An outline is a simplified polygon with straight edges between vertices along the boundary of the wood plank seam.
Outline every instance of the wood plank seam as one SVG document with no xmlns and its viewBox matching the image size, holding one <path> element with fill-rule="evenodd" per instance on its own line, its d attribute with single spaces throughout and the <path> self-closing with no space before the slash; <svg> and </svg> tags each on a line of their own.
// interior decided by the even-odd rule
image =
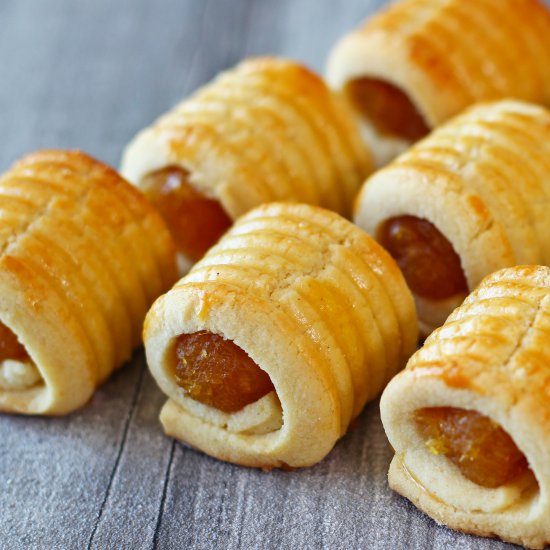
<svg viewBox="0 0 550 550">
<path fill-rule="evenodd" d="M 152 548 L 154 550 L 158 547 L 158 538 L 162 521 L 167 493 L 169 483 L 171 475 L 172 467 L 175 451 L 176 441 L 172 440 L 169 458 L 163 482 L 163 488 L 161 498 L 159 505 L 159 510 L 157 516 L 157 520 L 153 537 L 153 541 Z"/>
<path fill-rule="evenodd" d="M 113 482 L 118 469 L 123 452 L 127 441 L 129 429 L 139 398 L 143 384 L 146 367 L 145 362 L 143 362 L 140 371 L 139 376 L 131 403 L 127 415 L 120 444 L 108 482 L 104 497 L 100 506 L 96 520 L 87 545 L 87 550 L 90 550 L 104 512 L 108 499 L 110 495 Z"/>
</svg>

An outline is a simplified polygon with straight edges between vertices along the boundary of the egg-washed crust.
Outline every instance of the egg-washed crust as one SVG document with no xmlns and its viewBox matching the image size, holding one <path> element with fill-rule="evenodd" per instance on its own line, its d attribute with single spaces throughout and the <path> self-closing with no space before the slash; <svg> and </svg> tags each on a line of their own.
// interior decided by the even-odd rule
<svg viewBox="0 0 550 550">
<path fill-rule="evenodd" d="M 381 398 L 381 416 L 389 440 L 396 453 L 389 472 L 390 486 L 410 500 L 438 522 L 459 530 L 485 536 L 494 536 L 532 548 L 543 548 L 550 540 L 550 427 L 550 268 L 538 266 L 519 266 L 502 270 L 487 277 L 482 283 L 449 318 L 444 326 L 434 332 L 409 362 L 406 369 L 391 381 Z M 450 461 L 429 451 L 415 426 L 413 412 L 426 407 L 454 407 L 477 411 L 493 420 L 507 432 L 527 459 L 532 472 L 509 484 L 495 489 L 484 488 L 466 479 Z"/>
<path fill-rule="evenodd" d="M 354 217 L 357 224 L 374 236 L 380 224 L 389 218 L 410 215 L 425 219 L 434 224 L 453 246 L 459 257 L 470 289 L 474 288 L 484 276 L 505 267 L 520 264 L 550 264 L 550 218 L 547 214 L 550 204 L 550 112 L 542 107 L 518 101 L 504 100 L 475 106 L 442 126 L 366 181 L 357 198 Z M 420 307 L 419 318 L 427 327 L 426 335 L 438 325 L 429 324 Z M 434 303 L 434 307 L 447 308 L 439 317 L 444 317 L 453 310 L 446 305 Z"/>
<path fill-rule="evenodd" d="M 377 395 L 415 349 L 417 340 L 417 323 L 412 298 L 396 265 L 389 255 L 362 231 L 336 214 L 313 206 L 274 203 L 259 207 L 242 217 L 214 248 L 169 292 L 157 300 L 146 318 L 144 337 L 149 368 L 160 387 L 170 399 L 160 416 L 166 432 L 215 457 L 244 465 L 262 467 L 299 467 L 314 464 L 326 455 L 367 401 Z M 275 387 L 277 399 L 260 411 L 260 401 L 238 412 L 241 425 L 250 426 L 245 431 L 228 427 L 230 419 L 220 420 L 218 411 L 189 399 L 174 380 L 175 340 L 179 334 L 207 330 L 234 341 L 269 375 Z M 270 409 L 272 417 L 266 429 Z M 280 421 L 273 423 L 276 413 Z"/>
<path fill-rule="evenodd" d="M 176 274 L 174 245 L 163 221 L 141 194 L 111 169 L 81 152 L 52 150 L 34 153 L 17 162 L 0 180 L 0 321 L 13 331 L 24 346 L 41 376 L 40 383 L 20 391 L 0 391 L 0 411 L 33 414 L 64 414 L 86 403 L 97 386 L 129 358 L 133 349 L 139 345 L 142 322 L 151 303 L 175 281 Z"/>
<path fill-rule="evenodd" d="M 265 57 L 246 60 L 234 68 L 221 74 L 136 136 L 126 148 L 121 165 L 121 173 L 137 186 L 148 173 L 170 165 L 177 165 L 189 171 L 191 184 L 204 195 L 218 200 L 231 218 L 235 219 L 257 205 L 271 201 L 288 200 L 319 205 L 349 216 L 353 199 L 360 185 L 372 169 L 370 156 L 361 139 L 351 113 L 341 99 L 332 93 L 316 74 L 294 61 Z"/>
<path fill-rule="evenodd" d="M 546 69 L 550 64 L 550 13 L 541 0 L 405 0 L 396 2 L 367 20 L 358 28 L 341 39 L 332 50 L 327 65 L 327 82 L 337 90 L 342 90 L 348 82 L 361 77 L 379 78 L 405 91 L 431 128 L 437 126 L 470 105 L 479 101 L 510 97 L 545 104 L 550 104 L 550 75 Z"/>
</svg>

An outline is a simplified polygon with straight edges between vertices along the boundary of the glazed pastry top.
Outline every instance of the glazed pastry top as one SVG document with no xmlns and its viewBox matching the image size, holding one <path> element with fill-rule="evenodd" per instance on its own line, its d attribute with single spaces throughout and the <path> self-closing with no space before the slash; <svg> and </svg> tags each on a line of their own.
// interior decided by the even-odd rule
<svg viewBox="0 0 550 550">
<path fill-rule="evenodd" d="M 286 60 L 266 57 L 246 60 L 233 69 L 223 73 L 143 131 L 127 147 L 122 162 L 122 173 L 137 186 L 148 173 L 170 165 L 178 165 L 189 172 L 190 183 L 207 197 L 217 199 L 230 217 L 234 219 L 258 204 L 276 200 L 291 200 L 324 206 L 344 214 L 349 213 L 357 189 L 371 169 L 369 153 L 362 142 L 352 116 L 344 102 L 329 90 L 318 76 L 299 64 Z"/>
<path fill-rule="evenodd" d="M 387 166 L 370 177 L 363 186 L 356 201 L 355 222 L 373 235 L 384 238 L 383 228 L 393 220 L 418 219 L 428 222 L 448 241 L 448 247 L 457 256 L 469 289 L 474 288 L 486 275 L 504 267 L 520 264 L 537 264 L 546 265 L 550 263 L 550 219 L 546 214 L 550 201 L 550 112 L 542 107 L 518 101 L 504 100 L 474 106 L 437 129 Z M 446 317 L 459 302 L 427 301 L 424 289 L 416 293 L 420 320 L 427 326 L 426 333 L 441 325 Z M 394 246 L 399 262 L 423 259 L 413 254 L 416 243 L 408 243 L 401 231 L 403 239 Z M 443 267 L 448 268 L 452 262 L 447 262 Z"/>
<path fill-rule="evenodd" d="M 113 170 L 82 153 L 74 151 L 42 151 L 25 157 L 0 178 L 0 248 L 0 285 L 3 297 L 0 307 L 0 321 L 16 335 L 29 357 L 15 366 L 11 360 L 3 362 L 0 374 L 6 392 L 0 392 L 1 410 L 34 413 L 63 413 L 84 404 L 98 384 L 130 357 L 131 352 L 139 343 L 143 319 L 151 302 L 174 281 L 176 274 L 174 246 L 164 223 L 140 192 L 125 181 Z M 41 381 L 40 388 L 29 384 L 29 372 L 22 372 L 22 365 L 38 369 Z"/>
<path fill-rule="evenodd" d="M 550 438 L 550 392 L 548 381 L 550 374 L 550 268 L 539 266 L 515 266 L 489 275 L 450 316 L 445 324 L 430 335 L 423 346 L 410 360 L 406 368 L 389 383 L 381 399 L 381 416 L 389 440 L 396 453 L 390 468 L 390 486 L 411 500 L 432 517 L 453 528 L 482 535 L 495 534 L 505 540 L 541 549 L 550 539 L 547 517 L 550 510 L 550 462 L 546 443 Z"/>
<path fill-rule="evenodd" d="M 376 14 L 355 31 L 346 36 L 334 49 L 328 63 L 328 79 L 331 86 L 341 89 L 348 81 L 366 76 L 388 82 L 405 91 L 431 127 L 436 126 L 475 102 L 512 97 L 538 103 L 550 104 L 550 77 L 545 69 L 550 64 L 550 13 L 540 0 L 445 0 L 405 0 L 394 4 Z"/>
<path fill-rule="evenodd" d="M 170 399 L 160 415 L 166 431 L 217 457 L 246 465 L 270 467 L 286 464 L 296 467 L 313 464 L 325 456 L 368 400 L 375 397 L 416 348 L 417 324 L 411 295 L 395 262 L 372 238 L 335 213 L 306 204 L 272 203 L 258 207 L 239 219 L 214 247 L 165 295 L 158 299 L 146 318 L 144 334 L 148 363 L 155 380 Z M 236 352 L 245 352 L 251 360 L 245 372 L 225 378 L 213 362 L 231 362 Z M 198 359 L 208 368 L 211 376 L 189 379 Z M 256 385 L 242 394 L 243 402 L 229 397 L 239 384 Z M 216 337 L 225 339 L 233 350 L 214 348 Z M 202 338 L 201 350 L 187 345 Z M 258 368 L 270 377 L 265 385 Z M 221 379 L 230 386 L 225 393 Z M 216 360 L 209 353 L 219 353 Z"/>
</svg>

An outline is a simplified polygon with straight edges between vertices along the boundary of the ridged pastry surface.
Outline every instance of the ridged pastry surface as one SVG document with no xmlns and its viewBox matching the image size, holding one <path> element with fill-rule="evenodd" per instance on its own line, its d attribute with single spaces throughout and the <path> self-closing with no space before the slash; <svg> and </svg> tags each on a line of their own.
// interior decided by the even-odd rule
<svg viewBox="0 0 550 550">
<path fill-rule="evenodd" d="M 149 305 L 175 280 L 175 253 L 170 236 L 163 222 L 143 196 L 111 169 L 82 153 L 73 151 L 43 151 L 27 156 L 12 167 L 0 180 L 0 284 L 3 298 L 0 302 L 0 320 L 13 331 L 24 346 L 40 376 L 40 382 L 28 388 L 0 390 L 0 409 L 10 412 L 62 414 L 84 404 L 97 386 L 116 368 L 129 358 L 132 350 L 139 345 L 142 322 Z"/>
<path fill-rule="evenodd" d="M 396 265 L 386 252 L 364 233 L 335 213 L 311 206 L 274 203 L 257 208 L 240 219 L 213 249 L 169 292 L 158 300 L 147 316 L 144 333 L 149 366 L 159 385 L 170 398 L 161 417 L 167 432 L 217 457 L 252 466 L 304 466 L 318 461 L 329 451 L 367 401 L 377 395 L 416 347 L 417 329 L 412 298 Z M 211 421 L 175 383 L 171 376 L 174 340 L 180 334 L 201 331 L 209 331 L 234 341 L 270 376 L 282 407 L 283 423 L 279 429 L 250 441 L 245 435 L 214 426 Z"/>
<path fill-rule="evenodd" d="M 499 271 L 487 277 L 481 284 L 449 318 L 444 326 L 432 333 L 423 346 L 410 360 L 405 371 L 395 377 L 384 392 L 381 405 L 383 423 L 396 454 L 390 470 L 390 485 L 438 521 L 460 530 L 486 535 L 497 535 L 505 540 L 540 549 L 550 542 L 549 516 L 550 510 L 550 418 L 550 268 L 538 266 L 518 266 Z M 503 428 L 526 457 L 532 474 L 497 488 L 487 489 L 469 481 L 446 458 L 428 452 L 414 425 L 414 412 L 429 407 L 452 407 L 479 412 Z"/>
<path fill-rule="evenodd" d="M 233 220 L 261 203 L 284 200 L 318 205 L 349 215 L 354 197 L 360 185 L 371 169 L 370 155 L 362 141 L 350 111 L 341 99 L 332 93 L 317 75 L 297 63 L 275 58 L 259 58 L 244 61 L 235 68 L 223 73 L 136 136 L 124 153 L 121 170 L 128 179 L 140 187 L 146 174 L 170 165 L 179 166 L 189 172 L 191 185 L 207 197 L 217 200 Z"/>
<path fill-rule="evenodd" d="M 442 126 L 366 181 L 356 201 L 355 222 L 374 236 L 386 220 L 401 216 L 414 216 L 431 222 L 449 241 L 458 255 L 470 289 L 474 288 L 484 276 L 504 267 L 520 264 L 537 264 L 550 265 L 550 218 L 546 215 L 550 204 L 550 112 L 542 107 L 518 101 L 505 100 L 475 106 Z M 427 305 L 425 314 L 419 304 L 419 316 L 426 334 L 438 325 L 430 316 L 428 310 L 442 308 L 438 317 L 444 319 L 456 304 L 433 303 Z"/>
<path fill-rule="evenodd" d="M 386 82 L 404 91 L 431 128 L 436 127 L 468 106 L 477 102 L 502 98 L 515 98 L 541 104 L 550 104 L 550 75 L 546 69 L 550 64 L 550 13 L 540 0 L 405 0 L 390 5 L 343 38 L 332 50 L 327 67 L 327 80 L 333 88 L 342 92 L 348 83 L 361 78 L 369 78 Z"/>
</svg>

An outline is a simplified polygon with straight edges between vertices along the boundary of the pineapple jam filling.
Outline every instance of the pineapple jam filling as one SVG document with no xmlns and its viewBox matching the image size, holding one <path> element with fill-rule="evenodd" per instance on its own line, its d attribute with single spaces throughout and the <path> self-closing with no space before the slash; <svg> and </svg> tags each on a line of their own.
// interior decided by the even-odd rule
<svg viewBox="0 0 550 550">
<path fill-rule="evenodd" d="M 235 412 L 256 401 L 273 391 L 274 387 L 268 375 L 239 347 L 235 343 L 220 336 L 206 331 L 202 331 L 190 334 L 183 334 L 178 337 L 176 343 L 176 359 L 174 376 L 178 385 L 183 388 L 188 396 L 197 401 L 227 413 Z"/>
<path fill-rule="evenodd" d="M 27 353 L 24 347 L 18 340 L 16 335 L 7 327 L 2 323 L 0 323 L 0 389 L 7 390 L 25 390 L 37 384 L 42 379 L 38 370 Z"/>
<path fill-rule="evenodd" d="M 194 262 L 202 258 L 206 251 L 216 243 L 222 235 L 233 223 L 218 201 L 208 198 L 194 188 L 189 182 L 189 172 L 177 166 L 169 166 L 146 175 L 142 181 L 142 190 L 151 203 L 156 207 L 167 224 L 179 250 L 187 257 Z"/>
<path fill-rule="evenodd" d="M 371 78 L 357 78 L 346 84 L 345 92 L 356 110 L 365 118 L 369 120 L 380 134 L 399 137 L 409 141 L 416 141 L 427 135 L 430 131 L 423 118 L 407 95 L 401 90 L 395 86 L 382 80 Z"/>
<path fill-rule="evenodd" d="M 497 488 L 514 481 L 528 470 L 527 460 L 511 438 L 500 426 L 487 417 L 477 412 L 463 409 L 447 407 L 421 408 L 413 413 L 416 425 L 428 449 L 432 454 L 445 456 L 460 469 L 463 476 L 480 486 L 488 488 Z"/>
<path fill-rule="evenodd" d="M 439 231 L 435 226 L 426 220 L 411 216 L 402 216 L 386 220 L 378 230 L 377 238 L 380 243 L 394 258 L 402 271 L 407 283 L 414 294 L 422 298 L 433 300 L 442 300 L 459 294 L 468 292 L 468 286 L 461 266 L 460 259 L 450 243 Z"/>
<path fill-rule="evenodd" d="M 26 361 L 30 359 L 23 345 L 18 340 L 16 335 L 7 327 L 4 324 L 0 323 L 0 363 L 8 359 L 20 361 Z"/>
</svg>

